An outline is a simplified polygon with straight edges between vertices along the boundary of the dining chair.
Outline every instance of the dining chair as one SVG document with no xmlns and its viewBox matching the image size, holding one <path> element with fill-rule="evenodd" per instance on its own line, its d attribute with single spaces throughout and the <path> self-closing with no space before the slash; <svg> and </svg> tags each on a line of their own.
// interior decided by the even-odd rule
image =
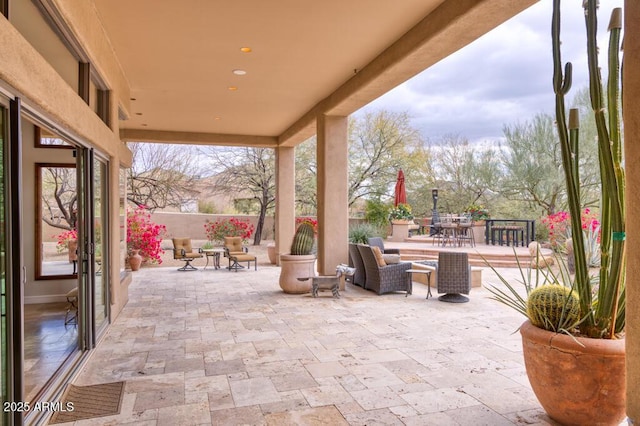
<svg viewBox="0 0 640 426">
<path fill-rule="evenodd" d="M 452 246 L 457 244 L 457 223 L 453 219 L 452 215 L 448 214 L 442 218 L 441 224 L 442 232 L 442 245 L 446 246 L 448 242 Z"/>
<path fill-rule="evenodd" d="M 472 227 L 473 223 L 470 216 L 465 215 L 460 217 L 461 218 L 458 224 L 457 233 L 457 241 L 459 246 L 463 246 L 468 242 L 471 247 L 475 247 L 475 241 Z"/>
</svg>

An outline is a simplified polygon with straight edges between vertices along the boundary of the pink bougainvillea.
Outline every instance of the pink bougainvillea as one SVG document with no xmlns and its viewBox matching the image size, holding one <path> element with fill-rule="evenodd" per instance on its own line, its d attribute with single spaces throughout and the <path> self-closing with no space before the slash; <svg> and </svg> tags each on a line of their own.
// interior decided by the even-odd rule
<svg viewBox="0 0 640 426">
<path fill-rule="evenodd" d="M 53 236 L 57 241 L 56 248 L 59 253 L 60 253 L 67 249 L 69 245 L 69 241 L 73 240 L 77 240 L 78 236 L 77 234 L 77 230 L 73 229 L 71 230 L 67 230 L 57 235 Z"/>
<path fill-rule="evenodd" d="M 165 252 L 161 248 L 161 241 L 166 232 L 166 227 L 152 222 L 151 215 L 145 207 L 139 207 L 132 211 L 128 211 L 127 218 L 127 245 L 128 249 L 138 249 L 141 256 L 153 262 L 162 263 L 161 255 Z"/>
<path fill-rule="evenodd" d="M 242 238 L 242 240 L 246 242 L 252 235 L 254 231 L 254 227 L 248 219 L 228 218 L 230 219 L 219 219 L 213 222 L 208 220 L 204 223 L 205 233 L 208 240 L 221 243 L 224 241 L 224 237 L 237 236 Z"/>
<path fill-rule="evenodd" d="M 551 244 L 554 249 L 563 244 L 570 237 L 571 231 L 570 223 L 571 219 L 569 212 L 561 211 L 542 218 L 542 222 L 546 225 L 549 230 L 549 239 Z M 598 243 L 600 238 L 599 231 L 600 224 L 598 218 L 598 214 L 587 208 L 581 212 L 581 219 L 582 229 L 586 232 L 596 233 L 598 241 Z"/>
</svg>

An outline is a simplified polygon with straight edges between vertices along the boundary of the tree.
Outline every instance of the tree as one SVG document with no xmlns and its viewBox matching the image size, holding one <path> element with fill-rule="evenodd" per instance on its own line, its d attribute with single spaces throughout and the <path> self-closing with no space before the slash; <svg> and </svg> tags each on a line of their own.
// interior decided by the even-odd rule
<svg viewBox="0 0 640 426">
<path fill-rule="evenodd" d="M 453 212 L 463 212 L 470 204 L 487 203 L 494 195 L 493 189 L 499 185 L 501 171 L 495 149 L 491 147 L 471 145 L 466 138 L 457 135 L 446 135 L 438 146 L 432 146 L 432 154 L 434 158 L 434 165 L 438 188 L 440 191 L 439 202 L 443 209 Z"/>
<path fill-rule="evenodd" d="M 129 143 L 133 156 L 133 165 L 128 171 L 128 190 L 127 199 L 138 206 L 143 206 L 150 210 L 160 209 L 168 207 L 181 207 L 185 202 L 195 198 L 196 193 L 192 188 L 198 176 L 199 167 L 194 155 L 194 151 L 189 147 L 182 145 L 176 145 L 141 143 Z"/>
<path fill-rule="evenodd" d="M 507 198 L 514 200 L 523 200 L 533 207 L 541 207 L 546 215 L 555 213 L 559 205 L 564 205 L 566 193 L 562 168 L 562 160 L 559 145 L 556 141 L 556 136 L 553 117 L 548 114 L 539 113 L 530 121 L 503 126 L 507 149 L 502 152 L 503 163 L 506 173 L 501 193 Z"/>
<path fill-rule="evenodd" d="M 317 158 L 316 154 L 317 142 L 317 138 L 314 136 L 296 147 L 295 154 L 295 186 L 296 214 L 303 216 L 317 215 Z"/>
<path fill-rule="evenodd" d="M 408 113 L 395 113 L 383 110 L 376 112 L 370 112 L 361 117 L 351 119 L 349 125 L 349 207 L 361 199 L 375 199 L 385 195 L 390 195 L 399 169 L 405 167 L 411 160 L 412 150 L 420 149 L 422 142 L 418 131 L 410 125 Z"/>
<path fill-rule="evenodd" d="M 546 216 L 566 208 L 566 193 L 561 155 L 553 118 L 548 114 L 537 114 L 531 121 L 504 126 L 503 130 L 506 140 L 506 148 L 501 154 L 505 171 L 505 177 L 501 192 L 507 198 L 511 200 L 524 201 L 532 207 L 541 208 Z M 590 111 L 590 103 L 588 89 L 579 90 L 572 102 L 580 111 L 580 149 L 579 153 L 581 181 L 582 185 L 580 192 L 582 208 L 598 205 L 599 170 L 596 146 L 596 133 L 593 115 Z"/>
<path fill-rule="evenodd" d="M 219 171 L 216 176 L 217 182 L 212 192 L 223 194 L 236 193 L 241 197 L 245 194 L 250 199 L 254 201 L 257 207 L 244 206 L 248 209 L 257 210 L 258 218 L 253 245 L 260 245 L 266 214 L 275 207 L 275 153 L 273 149 L 267 148 L 253 148 L 249 147 L 239 148 L 231 148 L 211 147 L 206 153 L 214 168 Z"/>
<path fill-rule="evenodd" d="M 71 230 L 76 229 L 77 223 L 77 202 L 76 171 L 75 167 L 47 167 L 41 169 L 41 180 L 42 218 L 45 223 L 55 228 L 67 230 Z"/>
</svg>

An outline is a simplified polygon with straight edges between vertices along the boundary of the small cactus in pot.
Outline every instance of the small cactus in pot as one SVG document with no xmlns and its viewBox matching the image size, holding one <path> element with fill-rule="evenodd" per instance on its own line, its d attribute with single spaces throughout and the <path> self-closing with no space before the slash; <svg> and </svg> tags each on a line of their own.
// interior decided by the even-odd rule
<svg viewBox="0 0 640 426">
<path fill-rule="evenodd" d="M 293 239 L 292 245 L 290 251 L 292 255 L 309 255 L 312 253 L 315 236 L 313 227 L 310 223 L 303 222 L 297 229 Z"/>
<path fill-rule="evenodd" d="M 307 293 L 311 291 L 311 281 L 309 278 L 317 275 L 315 266 L 316 260 L 314 251 L 315 233 L 315 225 L 310 221 L 300 221 L 294 236 L 289 254 L 280 254 L 280 260 L 281 272 L 279 280 L 280 286 L 285 293 L 292 293 L 294 294 Z"/>
<path fill-rule="evenodd" d="M 580 306 L 578 294 L 570 288 L 559 284 L 550 284 L 539 286 L 530 292 L 527 302 L 527 315 L 532 324 L 545 330 L 559 332 L 557 331 L 572 329 L 580 320 Z"/>
</svg>

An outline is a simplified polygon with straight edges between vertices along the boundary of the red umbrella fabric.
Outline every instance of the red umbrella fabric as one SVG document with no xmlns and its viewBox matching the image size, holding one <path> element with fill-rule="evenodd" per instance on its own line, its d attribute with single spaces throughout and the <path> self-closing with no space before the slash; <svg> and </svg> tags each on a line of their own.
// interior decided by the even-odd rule
<svg viewBox="0 0 640 426">
<path fill-rule="evenodd" d="M 399 171 L 395 188 L 395 195 L 394 204 L 396 207 L 400 204 L 406 204 L 406 197 L 405 180 L 403 172 L 401 168 Z"/>
</svg>

